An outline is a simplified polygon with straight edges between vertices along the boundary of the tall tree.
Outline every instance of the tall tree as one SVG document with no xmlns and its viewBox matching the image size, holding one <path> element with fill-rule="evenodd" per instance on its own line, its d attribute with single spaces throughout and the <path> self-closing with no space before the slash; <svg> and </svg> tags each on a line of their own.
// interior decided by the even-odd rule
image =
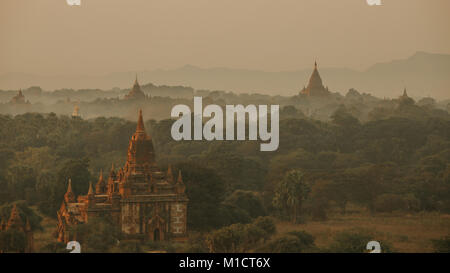
<svg viewBox="0 0 450 273">
<path fill-rule="evenodd" d="M 292 170 L 287 173 L 283 179 L 277 186 L 274 197 L 273 202 L 274 207 L 282 210 L 286 210 L 290 216 L 292 222 L 297 223 L 298 216 L 302 206 L 303 201 L 306 199 L 310 192 L 310 186 L 306 182 L 304 178 L 304 174 L 299 170 Z"/>
</svg>

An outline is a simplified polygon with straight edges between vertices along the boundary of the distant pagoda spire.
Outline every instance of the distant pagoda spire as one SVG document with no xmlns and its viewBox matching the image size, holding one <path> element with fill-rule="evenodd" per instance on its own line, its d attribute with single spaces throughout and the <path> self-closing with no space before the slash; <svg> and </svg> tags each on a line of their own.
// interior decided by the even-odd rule
<svg viewBox="0 0 450 273">
<path fill-rule="evenodd" d="M 96 187 L 96 193 L 98 194 L 105 193 L 106 191 L 106 183 L 103 177 L 103 171 L 101 168 L 100 172 L 99 179 L 97 183 L 95 189 Z"/>
<path fill-rule="evenodd" d="M 402 97 L 403 96 L 404 97 L 408 97 L 406 88 L 405 86 L 403 93 Z"/>
<path fill-rule="evenodd" d="M 92 182 L 90 182 L 89 185 L 88 195 L 94 195 L 94 191 L 92 186 Z"/>
<path fill-rule="evenodd" d="M 415 102 L 412 98 L 408 96 L 406 88 L 404 88 L 403 93 L 399 98 L 399 102 L 403 105 L 410 105 L 415 103 Z"/>
<path fill-rule="evenodd" d="M 314 68 L 309 80 L 308 85 L 302 89 L 300 93 L 304 95 L 311 96 L 324 96 L 329 95 L 329 93 L 328 89 L 324 87 L 322 80 L 317 67 L 317 61 L 315 61 L 314 64 Z"/>
<path fill-rule="evenodd" d="M 137 125 L 136 132 L 145 132 L 144 121 L 143 123 L 142 109 L 140 109 L 139 112 L 138 122 Z"/>
<path fill-rule="evenodd" d="M 315 61 L 314 69 L 312 74 L 311 75 L 307 88 L 323 88 L 323 85 L 322 80 L 318 71 L 317 66 L 317 62 Z"/>
<path fill-rule="evenodd" d="M 65 201 L 68 203 L 75 202 L 75 196 L 72 190 L 72 185 L 71 178 L 69 178 L 67 191 L 66 192 L 64 196 Z"/>
<path fill-rule="evenodd" d="M 179 170 L 178 177 L 177 181 L 175 185 L 176 189 L 176 192 L 179 194 L 183 194 L 185 192 L 185 188 L 186 188 L 182 178 L 181 170 Z"/>
<path fill-rule="evenodd" d="M 125 95 L 125 99 L 145 99 L 146 97 L 146 96 L 143 91 L 142 91 L 138 82 L 137 74 L 136 73 L 135 81 L 132 88 L 131 89 L 127 95 Z"/>
<path fill-rule="evenodd" d="M 11 99 L 11 103 L 18 104 L 26 104 L 30 102 L 26 101 L 25 96 L 23 94 L 21 89 L 19 89 L 18 93 Z"/>
</svg>

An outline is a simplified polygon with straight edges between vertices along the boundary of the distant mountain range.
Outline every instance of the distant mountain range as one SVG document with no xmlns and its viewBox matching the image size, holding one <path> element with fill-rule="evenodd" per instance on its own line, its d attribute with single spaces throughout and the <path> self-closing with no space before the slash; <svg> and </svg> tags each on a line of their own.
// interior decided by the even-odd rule
<svg viewBox="0 0 450 273">
<path fill-rule="evenodd" d="M 409 58 L 382 63 L 378 63 L 363 71 L 358 71 L 345 68 L 329 68 L 318 66 L 323 82 L 331 91 L 345 94 L 349 88 L 354 88 L 361 92 L 370 93 L 379 97 L 398 97 L 406 86 L 409 95 L 417 98 L 429 96 L 441 99 L 450 99 L 450 54 L 435 54 L 423 52 L 417 52 Z M 277 95 L 294 95 L 306 84 L 313 69 L 313 63 L 310 69 L 276 72 L 223 68 L 203 68 L 187 65 L 177 69 L 167 70 L 137 71 L 141 84 L 150 82 L 159 85 L 176 85 L 189 86 L 197 89 L 222 90 L 240 93 L 259 93 Z M 39 86 L 45 90 L 51 90 L 63 88 L 71 88 L 75 89 L 92 88 L 110 89 L 114 87 L 125 88 L 131 87 L 136 72 L 121 72 L 107 74 L 103 76 L 43 76 L 20 73 L 9 73 L 0 75 L 0 89 L 6 90 L 10 89 L 27 88 L 31 86 Z"/>
</svg>

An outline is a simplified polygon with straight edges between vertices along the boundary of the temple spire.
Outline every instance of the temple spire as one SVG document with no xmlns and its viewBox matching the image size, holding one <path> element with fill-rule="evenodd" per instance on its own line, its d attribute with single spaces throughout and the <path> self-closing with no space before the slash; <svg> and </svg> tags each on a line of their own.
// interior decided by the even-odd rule
<svg viewBox="0 0 450 273">
<path fill-rule="evenodd" d="M 70 178 L 69 178 L 67 191 L 64 196 L 66 202 L 68 203 L 75 202 L 75 196 L 72 190 L 72 183 Z"/>
<path fill-rule="evenodd" d="M 89 186 L 88 195 L 94 195 L 93 187 L 92 186 L 92 182 L 90 182 Z"/>
<path fill-rule="evenodd" d="M 184 183 L 183 182 L 181 172 L 181 170 L 179 170 L 178 177 L 177 181 L 175 185 L 177 195 L 178 194 L 182 194 L 184 193 L 186 188 Z"/>
<path fill-rule="evenodd" d="M 178 175 L 177 183 L 183 183 L 181 171 L 180 169 Z"/>
<path fill-rule="evenodd" d="M 324 87 L 324 86 L 317 67 L 318 67 L 317 61 L 315 60 L 314 64 L 314 68 L 312 73 L 309 79 L 308 85 L 304 88 L 301 90 L 300 94 L 306 95 L 309 96 L 326 96 L 330 94 L 329 89 Z"/>
<path fill-rule="evenodd" d="M 68 184 L 68 188 L 66 193 L 68 193 L 72 192 L 72 185 L 71 178 L 69 178 Z"/>
<path fill-rule="evenodd" d="M 137 127 L 136 132 L 145 132 L 145 129 L 142 115 L 142 111 L 140 108 L 139 113 L 139 115 Z"/>
<path fill-rule="evenodd" d="M 95 189 L 96 187 L 96 194 L 101 194 L 105 192 L 106 190 L 106 184 L 103 177 L 103 171 L 101 168 L 100 172 L 99 179 L 97 183 Z"/>
</svg>

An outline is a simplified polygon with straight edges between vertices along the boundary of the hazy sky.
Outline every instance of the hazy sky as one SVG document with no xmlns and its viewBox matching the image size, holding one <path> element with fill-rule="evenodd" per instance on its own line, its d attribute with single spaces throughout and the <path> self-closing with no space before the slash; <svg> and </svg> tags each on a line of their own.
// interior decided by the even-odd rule
<svg viewBox="0 0 450 273">
<path fill-rule="evenodd" d="M 316 57 L 322 67 L 345 67 L 362 69 L 374 63 L 407 57 L 418 51 L 438 53 L 450 53 L 450 0 L 382 0 L 383 6 L 369 6 L 365 0 L 83 0 L 80 7 L 68 6 L 65 0 L 0 0 L 0 73 L 11 72 L 25 72 L 45 75 L 66 74 L 89 74 L 96 75 L 104 73 L 178 67 L 189 64 L 205 67 L 223 67 L 257 69 L 269 71 L 291 70 L 310 67 Z"/>
</svg>

